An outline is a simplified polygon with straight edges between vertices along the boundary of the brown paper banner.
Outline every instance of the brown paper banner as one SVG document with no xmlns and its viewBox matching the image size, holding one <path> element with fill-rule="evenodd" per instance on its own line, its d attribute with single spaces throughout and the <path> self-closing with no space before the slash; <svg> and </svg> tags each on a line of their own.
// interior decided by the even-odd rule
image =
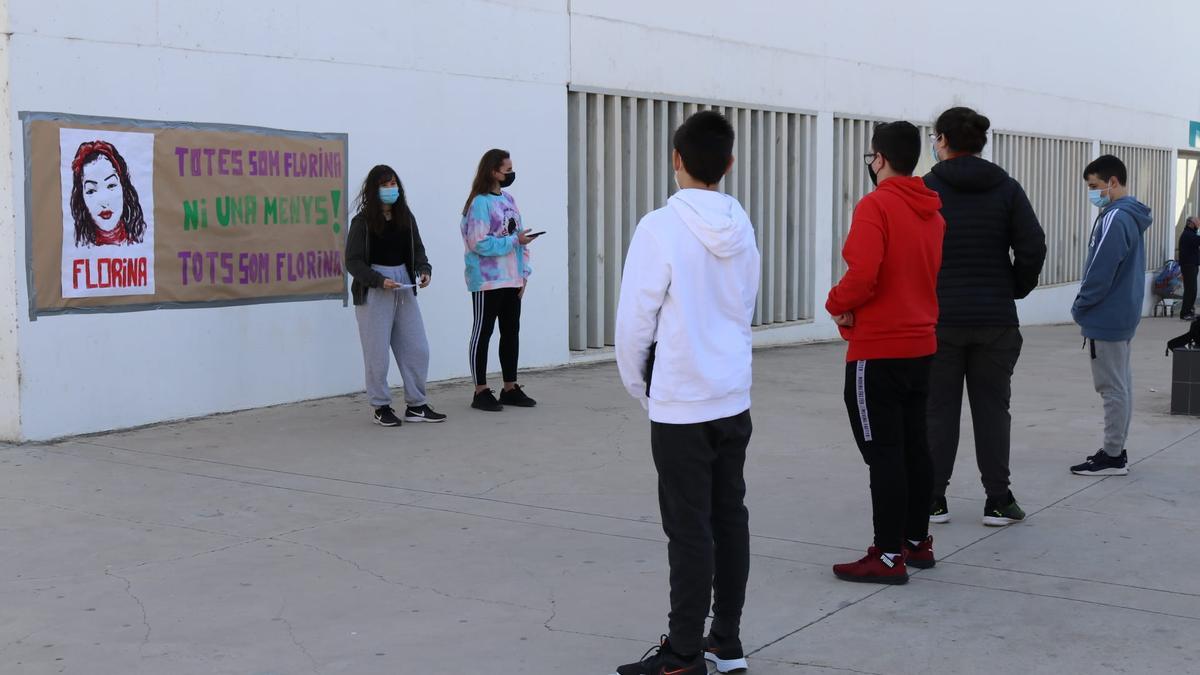
<svg viewBox="0 0 1200 675">
<path fill-rule="evenodd" d="M 48 314 L 216 306 L 284 301 L 346 298 L 343 250 L 348 208 L 347 135 L 310 133 L 248 127 L 85 117 L 62 114 L 23 112 L 26 168 L 27 261 L 31 318 Z"/>
</svg>

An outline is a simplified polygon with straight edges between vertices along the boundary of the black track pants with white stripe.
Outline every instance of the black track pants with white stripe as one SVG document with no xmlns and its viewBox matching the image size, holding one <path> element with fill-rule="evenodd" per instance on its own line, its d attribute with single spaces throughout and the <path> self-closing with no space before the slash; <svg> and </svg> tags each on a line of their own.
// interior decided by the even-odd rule
<svg viewBox="0 0 1200 675">
<path fill-rule="evenodd" d="M 874 527 L 874 544 L 884 552 L 899 553 L 903 539 L 920 540 L 928 535 L 928 518 L 932 495 L 932 464 L 927 437 L 926 416 L 931 357 L 904 359 L 877 359 L 849 362 L 846 367 L 845 400 L 855 440 L 869 469 Z"/>
<path fill-rule="evenodd" d="M 497 319 L 500 329 L 499 354 L 504 382 L 516 382 L 519 353 L 519 338 L 521 307 L 521 299 L 518 288 L 502 288 L 472 293 L 474 320 L 469 347 L 469 358 L 472 375 L 476 384 L 481 386 L 486 384 L 489 345 Z"/>
</svg>

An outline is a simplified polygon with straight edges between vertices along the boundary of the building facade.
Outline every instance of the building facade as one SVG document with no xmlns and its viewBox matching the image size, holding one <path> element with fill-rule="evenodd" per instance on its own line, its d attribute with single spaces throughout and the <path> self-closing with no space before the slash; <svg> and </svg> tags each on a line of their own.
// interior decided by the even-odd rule
<svg viewBox="0 0 1200 675">
<path fill-rule="evenodd" d="M 839 251 L 853 204 L 870 187 L 861 160 L 876 122 L 902 118 L 927 127 L 944 107 L 968 104 L 991 118 L 994 132 L 984 153 L 1022 181 L 1048 234 L 1050 252 L 1040 289 L 1018 305 L 1024 323 L 1068 322 L 1093 215 L 1079 175 L 1087 161 L 1105 151 L 1127 159 L 1135 193 L 1155 210 L 1155 225 L 1147 235 L 1149 272 L 1173 255 L 1176 231 L 1186 214 L 1197 212 L 1197 154 L 1189 124 L 1200 117 L 1191 27 L 1200 22 L 1200 4 L 1015 1 L 982 13 L 972 2 L 855 3 L 586 0 L 449 0 L 391 3 L 125 1 L 120 6 L 9 0 L 2 2 L 0 149 L 0 416 L 0 439 L 37 440 L 360 391 L 364 382 L 353 310 L 338 300 L 32 317 L 30 311 L 23 113 L 33 111 L 348 134 L 348 183 L 352 194 L 373 164 L 389 163 L 399 171 L 433 264 L 433 285 L 419 297 L 432 348 L 431 379 L 465 377 L 472 308 L 464 282 L 459 216 L 479 156 L 491 146 L 510 150 L 519 179 L 511 188 L 528 226 L 549 232 L 533 245 L 533 273 L 522 320 L 522 367 L 550 366 L 608 358 L 625 247 L 639 218 L 672 192 L 668 138 L 675 125 L 694 110 L 716 108 L 728 114 L 738 133 L 737 162 L 724 187 L 742 200 L 756 225 L 764 264 L 755 338 L 762 345 L 836 338 L 822 301 L 841 270 Z M 432 401 L 449 412 L 463 412 L 471 392 L 465 384 L 458 399 Z"/>
</svg>

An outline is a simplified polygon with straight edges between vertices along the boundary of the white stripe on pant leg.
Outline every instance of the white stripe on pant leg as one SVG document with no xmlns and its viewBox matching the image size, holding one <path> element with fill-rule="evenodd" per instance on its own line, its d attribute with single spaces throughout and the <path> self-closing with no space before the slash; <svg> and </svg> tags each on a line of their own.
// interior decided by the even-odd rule
<svg viewBox="0 0 1200 675">
<path fill-rule="evenodd" d="M 470 352 L 471 366 L 472 376 L 477 382 L 478 378 L 477 367 L 477 357 L 480 346 L 482 334 L 482 326 L 485 319 L 486 302 L 484 290 L 476 292 L 475 324 Z M 486 379 L 486 369 L 484 375 Z"/>
<path fill-rule="evenodd" d="M 869 416 L 866 399 L 865 384 L 865 374 L 866 360 L 859 360 L 856 364 L 856 397 L 864 441 L 869 442 L 873 440 L 873 436 Z"/>
<path fill-rule="evenodd" d="M 467 342 L 467 363 L 470 369 L 470 383 L 475 384 L 475 337 L 479 332 L 479 293 L 472 293 L 470 296 L 470 312 L 474 318 L 470 332 L 470 338 Z"/>
<path fill-rule="evenodd" d="M 478 340 L 482 322 L 482 312 L 480 307 L 482 296 L 482 292 L 475 292 L 473 295 L 473 304 L 474 324 L 471 338 L 468 345 L 469 357 L 469 365 L 471 373 L 473 385 L 478 385 L 478 380 L 476 370 L 476 356 Z"/>
</svg>

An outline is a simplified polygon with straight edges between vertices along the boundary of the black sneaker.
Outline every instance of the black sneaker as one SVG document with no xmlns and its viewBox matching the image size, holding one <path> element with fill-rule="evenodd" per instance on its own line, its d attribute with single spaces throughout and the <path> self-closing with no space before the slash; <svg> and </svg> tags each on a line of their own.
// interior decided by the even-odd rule
<svg viewBox="0 0 1200 675">
<path fill-rule="evenodd" d="M 405 421 L 412 422 L 421 422 L 434 423 L 443 422 L 447 416 L 436 412 L 429 405 L 425 404 L 417 407 L 410 406 L 406 408 Z"/>
<path fill-rule="evenodd" d="M 930 523 L 940 524 L 949 523 L 951 519 L 948 509 L 947 499 L 944 497 L 934 497 L 931 505 L 929 519 Z"/>
<path fill-rule="evenodd" d="M 1005 497 L 993 499 L 989 497 L 986 502 L 984 514 L 982 522 L 985 526 L 1000 527 L 1023 521 L 1026 515 L 1017 503 L 1010 490 Z"/>
<path fill-rule="evenodd" d="M 1101 449 L 1095 455 L 1088 457 L 1086 462 L 1071 467 L 1070 472 L 1077 475 L 1094 476 L 1128 475 L 1127 453 L 1124 449 L 1119 457 L 1112 457 Z"/>
<path fill-rule="evenodd" d="M 526 395 L 520 385 L 515 385 L 511 390 L 502 390 L 499 399 L 501 404 L 519 407 L 533 407 L 537 405 L 536 401 Z"/>
<path fill-rule="evenodd" d="M 394 410 L 389 406 L 382 406 L 375 409 L 374 416 L 375 423 L 385 427 L 396 427 L 401 426 L 401 421 L 396 415 Z"/>
<path fill-rule="evenodd" d="M 672 651 L 667 636 L 663 635 L 659 646 L 653 647 L 647 651 L 640 661 L 618 667 L 614 675 L 707 675 L 707 667 L 705 657 L 699 653 L 690 658 L 679 655 Z"/>
<path fill-rule="evenodd" d="M 480 410 L 493 412 L 502 411 L 504 407 L 496 399 L 491 389 L 486 389 L 475 394 L 472 401 L 471 407 Z"/>
<path fill-rule="evenodd" d="M 726 673 L 741 672 L 747 670 L 748 666 L 740 640 L 735 638 L 729 639 L 720 637 L 711 633 L 703 639 L 704 659 L 714 664 L 719 673 Z"/>
</svg>

